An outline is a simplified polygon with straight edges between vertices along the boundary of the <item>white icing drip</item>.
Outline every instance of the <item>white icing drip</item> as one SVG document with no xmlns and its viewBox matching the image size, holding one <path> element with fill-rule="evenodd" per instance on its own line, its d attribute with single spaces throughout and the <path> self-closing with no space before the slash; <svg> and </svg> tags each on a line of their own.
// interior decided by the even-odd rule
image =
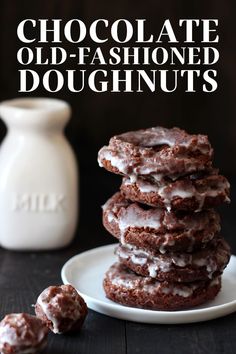
<svg viewBox="0 0 236 354">
<path fill-rule="evenodd" d="M 134 248 L 132 251 L 131 260 L 134 264 L 145 265 L 143 264 L 147 263 L 148 258 L 148 254 L 143 250 L 138 250 Z"/>
<path fill-rule="evenodd" d="M 150 277 L 155 278 L 157 275 L 157 269 L 156 265 L 152 264 L 151 263 L 148 267 L 148 270 Z"/>
<path fill-rule="evenodd" d="M 217 269 L 218 268 L 217 264 L 214 260 L 214 259 L 210 257 L 200 258 L 193 255 L 186 255 L 186 254 L 183 256 L 177 256 L 179 257 L 173 256 L 172 259 L 173 263 L 179 267 L 185 267 L 188 265 L 192 265 L 198 267 L 205 267 L 208 274 L 210 280 Z"/>
<path fill-rule="evenodd" d="M 160 178 L 158 183 L 153 183 L 144 180 L 138 177 L 135 181 L 137 187 L 141 193 L 156 193 L 162 198 L 166 208 L 170 213 L 171 209 L 171 202 L 173 198 L 178 197 L 183 199 L 195 197 L 198 202 L 199 206 L 197 211 L 201 211 L 204 205 L 206 197 L 210 197 L 214 198 L 221 192 L 225 193 L 225 190 L 229 188 L 229 183 L 226 181 L 218 182 L 214 189 L 209 188 L 203 192 L 199 192 L 193 185 L 189 184 L 185 187 L 181 187 L 181 184 L 178 188 L 175 184 L 168 183 L 170 184 L 163 183 L 160 186 Z M 133 183 L 130 179 L 126 178 L 125 185 L 130 185 Z M 225 197 L 225 201 L 229 202 L 230 200 L 226 194 Z M 158 176 L 162 178 L 162 175 L 156 175 Z"/>
<path fill-rule="evenodd" d="M 158 164 L 157 162 L 156 167 L 152 166 L 148 167 L 148 166 L 144 164 L 145 165 L 138 166 L 134 168 L 134 172 L 138 175 L 148 175 L 153 174 L 153 172 L 157 169 L 158 165 Z"/>
<path fill-rule="evenodd" d="M 135 264 L 143 265 L 147 262 L 147 258 L 139 257 L 138 257 L 134 255 L 131 256 L 131 261 Z"/>
<path fill-rule="evenodd" d="M 111 281 L 113 285 L 119 286 L 123 286 L 129 289 L 134 289 L 136 286 L 134 281 L 129 279 L 124 278 L 120 278 L 118 275 L 117 277 L 113 277 Z"/>
<path fill-rule="evenodd" d="M 202 210 L 202 208 L 205 202 L 205 199 L 208 197 L 212 197 L 212 198 L 216 197 L 219 193 L 227 188 L 229 188 L 229 183 L 227 182 L 225 183 L 221 183 L 216 187 L 218 188 L 214 189 L 208 190 L 202 193 L 198 192 L 194 193 L 196 194 L 195 196 L 198 201 L 199 205 L 197 212 Z M 230 202 L 230 200 L 228 196 L 225 196 L 224 202 Z"/>
<path fill-rule="evenodd" d="M 30 354 L 37 353 L 39 350 L 39 348 L 36 349 L 36 348 L 32 350 L 32 348 L 28 348 L 30 349 L 21 350 L 20 353 L 21 354 Z M 43 348 L 40 348 L 41 351 Z"/>
<path fill-rule="evenodd" d="M 206 268 L 208 273 L 208 277 L 211 279 L 213 276 L 213 275 L 217 269 L 217 264 L 213 261 L 211 259 L 209 263 L 208 263 Z"/>
<path fill-rule="evenodd" d="M 52 322 L 53 328 L 53 332 L 59 334 L 60 332 L 58 326 L 59 328 L 59 320 L 58 322 L 57 317 L 56 319 L 48 308 L 49 303 L 45 301 L 42 300 L 42 294 L 38 297 L 37 302 L 40 306 L 48 319 Z"/>
<path fill-rule="evenodd" d="M 131 259 L 134 264 L 144 265 L 147 261 L 148 253 L 143 250 L 139 249 L 141 250 L 136 249 L 135 246 L 133 246 L 129 244 L 125 244 L 125 248 L 123 247 L 119 247 L 116 252 L 120 258 L 127 259 L 131 256 L 130 255 L 127 251 L 127 250 L 131 250 L 132 252 Z"/>
<path fill-rule="evenodd" d="M 0 328 L 0 349 L 4 343 L 7 343 L 12 346 L 20 344 L 19 343 L 18 338 L 14 329 L 8 324 L 7 324 L 3 327 L 2 325 Z"/>
<path fill-rule="evenodd" d="M 117 248 L 117 252 L 118 256 L 125 259 L 131 258 L 131 261 L 135 264 L 139 264 L 144 265 L 142 264 L 148 263 L 148 267 L 149 275 L 152 277 L 156 277 L 157 273 L 157 271 L 167 272 L 170 270 L 172 261 L 171 258 L 167 259 L 163 259 L 160 255 L 160 257 L 150 256 L 145 250 L 139 249 L 138 249 L 134 246 L 131 248 L 126 248 L 126 246 L 125 246 Z"/>
<path fill-rule="evenodd" d="M 121 213 L 119 220 L 119 226 L 121 234 L 120 240 L 123 245 L 125 242 L 125 232 L 126 232 L 128 228 L 135 228 L 135 227 L 139 228 L 143 228 L 158 229 L 160 226 L 160 217 L 161 213 L 160 210 L 156 209 L 152 209 L 145 211 L 141 209 L 136 205 L 131 204 L 127 208 L 122 210 Z"/>
<path fill-rule="evenodd" d="M 111 165 L 116 168 L 121 172 L 125 174 L 126 174 L 127 168 L 127 159 L 121 154 L 118 155 L 117 153 L 113 154 L 112 153 L 111 151 L 104 149 L 100 151 L 102 152 L 101 153 L 98 158 L 99 166 L 103 167 L 103 165 L 102 160 L 104 159 L 111 162 L 110 163 Z"/>
<path fill-rule="evenodd" d="M 119 257 L 125 259 L 131 259 L 132 263 L 142 265 L 147 264 L 147 268 L 149 273 L 149 276 L 155 278 L 158 271 L 165 272 L 169 272 L 174 265 L 180 268 L 183 268 L 189 265 L 197 267 L 204 267 L 208 273 L 209 280 L 211 279 L 216 270 L 219 269 L 217 262 L 214 256 L 204 256 L 204 252 L 199 254 L 186 254 L 188 253 L 179 254 L 171 253 L 167 256 L 155 256 L 151 254 L 140 248 L 130 245 L 118 247 L 116 252 Z M 217 250 L 216 256 L 220 263 L 220 258 L 222 258 L 221 262 L 224 266 L 226 260 L 224 251 L 222 255 Z"/>
<path fill-rule="evenodd" d="M 140 180 L 136 184 L 139 189 L 141 193 L 145 193 L 158 192 L 158 188 L 159 189 L 157 185 L 156 184 L 152 184 L 147 182 L 144 182 Z"/>
<path fill-rule="evenodd" d="M 162 198 L 168 212 L 172 211 L 171 210 L 171 202 L 172 198 L 176 197 L 185 198 L 190 198 L 194 196 L 194 192 L 191 188 L 191 190 L 185 190 L 177 188 L 173 188 L 173 190 L 169 191 L 167 191 L 167 188 L 169 188 L 169 186 L 164 186 L 160 188 L 159 187 L 158 193 L 161 197 Z"/>
<path fill-rule="evenodd" d="M 183 131 L 176 129 L 164 129 L 160 127 L 154 127 L 156 128 L 133 132 L 128 132 L 114 137 L 110 139 L 109 146 L 104 146 L 99 152 L 98 164 L 103 166 L 103 159 L 110 161 L 111 165 L 117 168 L 122 174 L 128 174 L 132 169 L 132 172 L 138 175 L 145 175 L 153 173 L 161 173 L 161 171 L 174 175 L 177 169 L 178 173 L 195 171 L 197 166 L 200 168 L 204 169 L 203 163 L 193 156 L 194 157 L 189 156 L 188 152 L 200 151 L 209 158 L 211 158 L 212 150 L 206 137 L 202 137 L 199 135 L 188 135 Z M 175 145 L 177 148 L 182 147 L 179 152 L 178 156 L 174 156 L 176 160 L 180 160 L 180 165 L 177 163 L 175 167 L 171 163 L 168 158 L 166 160 L 160 151 L 155 151 L 155 147 L 161 146 L 166 144 L 171 150 Z"/>
<path fill-rule="evenodd" d="M 203 207 L 205 200 L 205 196 L 204 198 L 200 197 L 202 198 L 197 198 L 199 205 L 198 209 L 195 211 L 197 212 L 201 211 Z"/>
<path fill-rule="evenodd" d="M 160 253 L 165 254 L 166 252 L 166 246 L 174 246 L 175 242 L 175 240 L 168 235 L 165 235 L 164 238 L 165 239 L 163 243 L 161 245 L 159 249 Z"/>
<path fill-rule="evenodd" d="M 187 287 L 182 288 L 174 287 L 173 290 L 173 295 L 177 295 L 183 297 L 188 297 L 192 295 L 194 290 L 195 290 L 193 286 L 191 288 Z"/>
<path fill-rule="evenodd" d="M 180 197 L 181 198 L 191 198 L 194 194 L 194 192 L 189 190 L 190 191 L 178 189 L 175 190 L 175 188 L 170 194 L 170 198 L 172 198 L 176 196 Z"/>
<path fill-rule="evenodd" d="M 120 258 L 124 259 L 128 259 L 129 258 L 129 254 L 128 256 L 127 252 L 123 252 L 121 248 L 120 247 L 118 252 L 118 249 L 116 252 Z"/>
<path fill-rule="evenodd" d="M 121 216 L 120 221 L 120 225 L 122 229 L 126 229 L 128 227 L 134 227 L 145 228 L 158 229 L 160 226 L 160 218 L 161 212 L 157 209 L 151 209 L 146 211 L 142 210 L 138 210 L 136 205 L 131 204 L 126 210 L 126 212 Z"/>
<path fill-rule="evenodd" d="M 160 248 L 159 249 L 160 253 L 165 254 L 166 253 L 166 249 L 165 245 L 161 244 Z"/>
<path fill-rule="evenodd" d="M 190 284 L 192 285 L 180 287 L 176 286 L 162 288 L 162 292 L 166 294 L 171 294 L 180 296 L 185 298 L 190 296 L 194 293 L 193 292 L 197 287 L 196 285 Z"/>
<path fill-rule="evenodd" d="M 43 349 L 44 349 L 45 345 L 46 347 L 46 342 L 41 346 L 36 348 L 32 348 L 22 349 L 19 351 L 16 352 L 19 354 L 32 354 L 37 353 Z M 0 350 L 2 350 L 1 348 L 0 346 Z"/>
<path fill-rule="evenodd" d="M 160 182 L 162 181 L 164 176 L 162 175 L 164 174 L 152 174 L 152 178 L 153 177 L 155 181 Z"/>
<path fill-rule="evenodd" d="M 187 265 L 192 263 L 192 255 L 187 255 L 185 254 L 184 256 L 178 255 L 172 256 L 172 262 L 177 266 L 182 268 L 187 266 Z"/>
<path fill-rule="evenodd" d="M 163 136 L 163 137 L 158 138 L 158 141 L 156 141 L 154 140 L 152 144 L 149 144 L 149 146 L 156 146 L 157 144 L 160 145 L 167 145 L 171 147 L 173 147 L 174 146 L 176 142 L 175 143 L 175 139 L 170 139 L 169 137 L 169 139 Z"/>
<path fill-rule="evenodd" d="M 140 248 L 138 248 L 135 246 L 127 243 L 124 248 L 125 248 L 130 251 L 132 251 L 132 255 L 133 254 L 137 256 L 143 256 L 148 257 L 149 255 L 150 254 L 146 251 Z"/>
</svg>

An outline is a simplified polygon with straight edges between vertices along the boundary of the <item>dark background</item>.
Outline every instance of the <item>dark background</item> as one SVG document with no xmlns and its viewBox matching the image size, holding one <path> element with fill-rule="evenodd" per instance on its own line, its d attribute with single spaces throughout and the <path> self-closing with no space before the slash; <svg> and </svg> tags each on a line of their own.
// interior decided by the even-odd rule
<svg viewBox="0 0 236 354">
<path fill-rule="evenodd" d="M 18 69 L 22 68 L 17 64 L 16 55 L 17 49 L 24 45 L 17 39 L 16 30 L 20 21 L 27 18 L 37 19 L 42 18 L 62 18 L 64 23 L 68 20 L 74 18 L 80 18 L 87 24 L 98 18 L 106 18 L 111 22 L 119 18 L 125 18 L 133 22 L 135 18 L 147 18 L 147 33 L 158 33 L 165 19 L 169 18 L 176 30 L 177 21 L 181 18 L 214 18 L 219 19 L 219 30 L 220 42 L 216 46 L 220 52 L 220 60 L 214 67 L 218 72 L 218 90 L 213 93 L 203 93 L 199 90 L 195 93 L 185 93 L 182 85 L 173 93 L 164 93 L 158 90 L 154 94 L 147 90 L 143 93 L 95 93 L 87 89 L 78 94 L 73 94 L 66 88 L 58 93 L 50 94 L 40 87 L 29 96 L 45 96 L 61 98 L 70 102 L 73 112 L 72 118 L 66 129 L 66 134 L 75 151 L 80 164 L 81 208 L 79 237 L 88 238 L 92 246 L 101 243 L 112 242 L 111 238 L 105 238 L 105 232 L 102 227 L 100 206 L 119 187 L 120 177 L 111 175 L 97 166 L 97 152 L 100 147 L 108 142 L 110 136 L 124 131 L 159 125 L 163 125 L 168 127 L 179 126 L 190 132 L 208 134 L 211 142 L 215 149 L 215 164 L 232 182 L 236 169 L 234 158 L 236 154 L 236 103 L 235 94 L 236 90 L 235 49 L 235 14 L 232 1 L 209 0 L 205 1 L 159 1 L 137 0 L 123 1 L 69 0 L 65 1 L 47 0 L 36 1 L 24 0 L 0 0 L 0 42 L 1 46 L 0 65 L 0 100 L 18 97 L 19 79 Z M 56 69 L 80 69 L 73 61 Z M 75 45 L 65 42 L 60 44 L 71 53 Z M 1 123 L 0 127 L 1 137 L 5 135 L 5 126 Z M 36 67 L 41 74 L 50 68 L 43 67 Z M 112 46 L 117 45 L 109 41 L 103 48 L 108 49 Z M 226 218 L 231 208 L 233 214 L 234 203 L 230 207 L 225 209 Z M 87 40 L 80 45 L 87 46 L 95 46 Z M 183 33 L 176 31 L 178 38 L 183 38 Z M 196 40 L 200 39 L 201 32 L 196 32 Z M 93 222 L 88 222 L 88 216 L 93 220 Z M 46 53 L 50 44 L 45 46 Z M 96 231 L 96 240 L 92 235 Z"/>
</svg>

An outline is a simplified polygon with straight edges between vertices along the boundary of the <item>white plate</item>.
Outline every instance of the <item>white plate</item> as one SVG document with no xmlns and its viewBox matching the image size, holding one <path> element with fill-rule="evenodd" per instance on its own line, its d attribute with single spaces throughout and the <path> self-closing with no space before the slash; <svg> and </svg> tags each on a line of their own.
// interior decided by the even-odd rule
<svg viewBox="0 0 236 354">
<path fill-rule="evenodd" d="M 93 249 L 75 256 L 65 263 L 62 269 L 61 275 L 64 283 L 73 285 L 85 300 L 89 308 L 106 315 L 125 320 L 146 323 L 167 324 L 188 323 L 209 320 L 229 314 L 236 311 L 236 257 L 232 256 L 229 264 L 225 270 L 223 276 L 223 281 L 222 290 L 214 300 L 196 308 L 182 311 L 177 311 L 173 312 L 167 311 L 157 311 L 133 308 L 120 305 L 113 302 L 106 298 L 104 292 L 102 285 L 104 274 L 110 266 L 116 259 L 113 252 L 116 245 L 113 244 Z"/>
</svg>

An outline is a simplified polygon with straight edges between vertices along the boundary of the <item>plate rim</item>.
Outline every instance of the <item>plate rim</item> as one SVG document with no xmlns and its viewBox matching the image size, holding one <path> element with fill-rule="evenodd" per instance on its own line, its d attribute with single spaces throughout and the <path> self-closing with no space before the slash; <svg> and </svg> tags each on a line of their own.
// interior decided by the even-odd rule
<svg viewBox="0 0 236 354">
<path fill-rule="evenodd" d="M 165 323 L 176 323 L 175 320 L 179 319 L 179 317 L 184 316 L 183 321 L 178 323 L 189 323 L 190 318 L 185 318 L 191 316 L 196 315 L 197 317 L 205 314 L 208 315 L 206 319 L 192 319 L 191 323 L 192 322 L 198 322 L 219 317 L 224 316 L 233 312 L 236 311 L 236 299 L 229 302 L 218 305 L 212 306 L 212 307 L 181 310 L 177 311 L 169 311 L 153 310 L 137 308 L 122 305 L 114 303 L 111 300 L 107 303 L 102 300 L 95 298 L 85 294 L 77 289 L 79 293 L 89 304 L 89 308 L 103 314 L 116 318 L 125 319 L 121 316 L 115 316 L 106 312 L 102 311 L 103 309 L 98 310 L 94 308 L 97 305 L 102 307 L 106 310 L 112 309 L 113 311 L 117 311 L 121 312 L 121 315 L 128 312 L 131 314 L 139 315 L 140 314 L 151 317 L 152 321 L 156 319 L 156 323 L 162 323 L 163 318 L 158 319 L 157 316 L 163 317 L 166 319 Z M 91 254 L 98 252 L 110 251 L 116 247 L 119 243 L 114 243 L 96 247 L 77 254 L 68 259 L 61 269 L 61 277 L 64 284 L 71 284 L 67 279 L 66 273 L 70 266 L 81 257 L 85 257 Z M 155 323 L 140 319 L 140 321 L 130 320 L 133 321 L 143 323 Z M 236 256 L 231 254 L 231 262 L 232 260 L 236 261 Z M 95 306 L 91 306 L 90 302 L 92 302 Z M 212 317 L 209 315 L 215 315 Z M 171 319 L 171 322 L 167 322 Z M 235 272 L 231 272 L 232 274 Z"/>
</svg>

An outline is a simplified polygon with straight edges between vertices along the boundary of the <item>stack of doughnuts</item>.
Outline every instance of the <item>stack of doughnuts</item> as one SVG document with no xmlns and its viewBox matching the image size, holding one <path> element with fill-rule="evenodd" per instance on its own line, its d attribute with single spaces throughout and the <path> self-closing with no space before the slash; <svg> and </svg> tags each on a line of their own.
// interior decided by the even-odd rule
<svg viewBox="0 0 236 354">
<path fill-rule="evenodd" d="M 124 305 L 149 309 L 176 310 L 193 307 L 213 299 L 221 289 L 221 275 L 230 258 L 230 248 L 220 233 L 220 217 L 214 207 L 229 201 L 229 182 L 212 166 L 213 150 L 206 135 L 191 135 L 178 128 L 167 129 L 160 126 L 148 129 L 125 133 L 111 138 L 108 146 L 104 146 L 99 152 L 98 157 L 99 165 L 109 171 L 123 176 L 120 191 L 111 197 L 103 207 L 103 224 L 110 234 L 120 240 L 115 252 L 119 259 L 107 272 L 103 283 L 106 296 L 110 299 Z"/>
</svg>

